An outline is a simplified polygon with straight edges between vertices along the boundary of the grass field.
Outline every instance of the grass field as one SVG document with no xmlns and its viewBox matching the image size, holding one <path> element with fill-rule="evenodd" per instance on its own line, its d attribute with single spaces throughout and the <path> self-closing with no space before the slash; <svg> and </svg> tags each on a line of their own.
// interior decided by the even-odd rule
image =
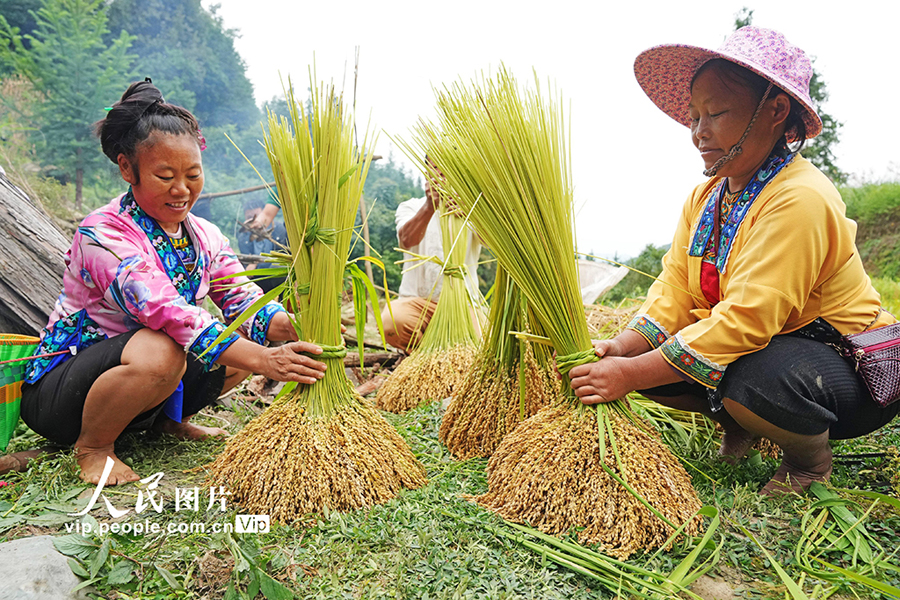
<svg viewBox="0 0 900 600">
<path fill-rule="evenodd" d="M 385 413 L 428 470 L 429 483 L 420 490 L 406 491 L 386 505 L 346 514 L 311 515 L 297 524 L 272 523 L 268 534 L 221 532 L 222 527 L 235 524 L 240 508 L 228 502 L 207 510 L 211 493 L 203 467 L 216 457 L 225 441 L 187 442 L 148 433 L 128 435 L 118 445 L 119 454 L 144 477 L 161 474 L 156 491 L 163 504 L 158 513 L 152 506 L 136 514 L 138 496 L 148 499 L 148 485 L 108 488 L 103 491 L 115 508 L 131 512 L 114 521 L 101 501 L 84 519 L 67 516 L 84 508 L 94 489 L 79 481 L 70 452 L 36 459 L 27 472 L 0 476 L 0 541 L 38 534 L 57 535 L 59 548 L 72 556 L 72 569 L 92 584 L 93 593 L 102 598 L 275 598 L 533 599 L 617 597 L 589 577 L 564 568 L 495 531 L 511 531 L 501 519 L 465 499 L 486 491 L 485 460 L 456 461 L 437 439 L 442 409 L 436 402 L 401 416 Z M 716 460 L 717 440 L 713 426 L 700 416 L 692 422 L 635 404 L 637 411 L 651 417 L 688 471 L 704 503 L 716 507 L 723 520 L 713 539 L 719 547 L 717 563 L 692 589 L 702 598 L 895 598 L 854 581 L 854 576 L 827 570 L 815 577 L 800 567 L 816 565 L 811 556 L 900 588 L 896 542 L 900 531 L 900 420 L 865 438 L 833 443 L 836 467 L 830 484 L 842 499 L 823 502 L 811 495 L 766 499 L 756 493 L 775 471 L 778 460 L 773 452 L 753 452 L 737 469 Z M 197 420 L 235 432 L 262 410 L 262 404 L 242 384 L 227 407 L 218 406 L 203 412 Z M 657 556 L 635 555 L 628 562 L 667 574 L 687 555 L 691 544 L 681 543 Z M 895 312 L 900 301 L 900 283 L 877 278 L 874 282 L 888 308 Z M 40 446 L 44 441 L 21 424 L 9 452 Z M 101 524 L 157 526 L 159 532 L 97 533 Z M 175 508 L 176 496 L 197 487 L 199 510 Z M 587 320 L 596 332 L 596 318 L 619 326 L 625 317 L 594 311 Z M 798 596 L 777 572 L 776 562 L 806 595 Z M 70 533 L 76 522 L 94 526 L 87 537 Z M 878 501 L 851 490 L 885 494 Z M 859 522 L 843 531 L 849 514 Z M 703 561 L 712 555 L 709 548 L 700 555 Z"/>
<path fill-rule="evenodd" d="M 873 285 L 881 296 L 882 306 L 896 316 L 900 314 L 900 281 L 893 280 L 888 278 L 872 278 Z"/>
<path fill-rule="evenodd" d="M 225 512 L 205 510 L 210 495 L 201 466 L 211 461 L 223 445 L 221 441 L 188 442 L 138 433 L 123 440 L 120 454 L 144 477 L 161 472 L 158 491 L 165 504 L 159 514 L 151 508 L 135 515 L 138 488 L 132 485 L 104 490 L 115 508 L 133 510 L 118 522 L 158 524 L 161 533 L 66 536 L 75 519 L 65 514 L 83 509 L 93 489 L 78 481 L 70 453 L 36 460 L 28 472 L 7 476 L 0 490 L 0 539 L 47 533 L 61 536 L 62 548 L 80 559 L 73 568 L 91 581 L 102 598 L 240 598 L 257 597 L 276 598 L 598 598 L 615 596 L 598 588 L 593 580 L 560 567 L 510 541 L 494 535 L 487 527 L 505 527 L 502 521 L 462 497 L 485 492 L 485 460 L 456 461 L 437 440 L 441 411 L 437 403 L 398 416 L 386 414 L 428 469 L 429 483 L 421 490 L 407 491 L 387 505 L 347 514 L 332 513 L 288 526 L 274 523 L 269 534 L 212 533 L 213 526 L 234 522 L 239 507 L 228 505 Z M 777 500 L 761 499 L 756 492 L 776 469 L 777 460 L 755 455 L 735 470 L 715 460 L 716 444 L 706 424 L 691 427 L 666 428 L 666 438 L 687 467 L 704 502 L 718 507 L 724 521 L 714 539 L 722 543 L 721 558 L 703 584 L 745 598 L 783 598 L 786 588 L 770 561 L 777 560 L 808 594 L 830 590 L 841 597 L 888 598 L 838 575 L 834 583 L 818 581 L 796 568 L 803 516 L 819 515 L 814 498 L 794 496 Z M 868 437 L 834 444 L 836 466 L 832 484 L 839 488 L 861 488 L 898 496 L 900 489 L 900 421 Z M 865 532 L 871 547 L 893 552 L 900 529 L 900 509 L 843 493 L 859 504 L 840 504 L 859 516 L 873 509 L 854 529 Z M 235 430 L 260 410 L 245 394 L 231 411 L 218 408 L 200 419 Z M 820 556 L 835 564 L 865 571 L 864 560 L 846 548 L 820 551 Z M 176 488 L 189 489 L 199 488 L 200 511 L 174 510 Z M 654 571 L 669 572 L 687 551 L 677 547 L 645 564 Z M 874 576 L 891 585 L 900 586 L 900 572 L 879 566 Z M 28 448 L 40 440 L 23 428 L 10 450 Z M 111 522 L 101 501 L 86 519 L 92 524 Z M 206 532 L 178 532 L 179 524 L 204 524 Z M 747 534 L 752 534 L 774 557 L 768 559 Z M 630 562 L 643 565 L 648 557 L 635 555 Z"/>
</svg>

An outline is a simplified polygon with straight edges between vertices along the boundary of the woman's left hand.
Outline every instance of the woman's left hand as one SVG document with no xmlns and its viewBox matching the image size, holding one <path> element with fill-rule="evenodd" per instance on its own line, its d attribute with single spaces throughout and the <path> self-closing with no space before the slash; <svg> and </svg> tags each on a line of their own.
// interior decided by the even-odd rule
<svg viewBox="0 0 900 600">
<path fill-rule="evenodd" d="M 278 312 L 273 317 L 268 329 L 267 339 L 272 342 L 290 342 L 299 340 L 290 317 L 287 312 Z"/>
<path fill-rule="evenodd" d="M 625 369 L 628 359 L 618 357 L 608 356 L 598 361 L 573 367 L 569 373 L 572 387 L 579 399 L 585 404 L 593 404 L 610 402 L 621 398 L 634 389 L 629 386 L 625 373 Z"/>
</svg>

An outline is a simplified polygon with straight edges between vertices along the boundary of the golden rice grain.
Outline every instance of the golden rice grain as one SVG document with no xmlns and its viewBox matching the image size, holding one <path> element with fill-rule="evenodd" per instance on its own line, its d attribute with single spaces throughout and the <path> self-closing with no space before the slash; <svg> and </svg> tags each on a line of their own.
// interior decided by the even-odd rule
<svg viewBox="0 0 900 600">
<path fill-rule="evenodd" d="M 520 389 L 520 363 L 516 360 L 512 366 L 505 370 L 497 356 L 483 353 L 454 397 L 442 419 L 438 437 L 457 458 L 490 457 L 505 435 L 512 431 L 524 420 L 532 416 L 549 403 L 550 399 L 559 396 L 559 381 L 550 367 L 538 365 L 529 343 L 526 353 L 524 371 L 524 394 Z"/>
<path fill-rule="evenodd" d="M 515 522 L 527 523 L 549 534 L 562 534 L 574 527 L 583 528 L 578 535 L 583 544 L 597 544 L 609 555 L 624 559 L 637 550 L 660 547 L 674 531 L 644 506 L 623 486 L 612 478 L 600 465 L 597 419 L 593 410 L 577 411 L 561 402 L 543 409 L 504 438 L 488 463 L 488 493 L 474 499 L 480 504 Z M 674 524 L 680 525 L 691 519 L 701 504 L 686 472 L 649 426 L 640 427 L 615 411 L 610 411 L 622 466 L 620 470 L 611 449 L 607 448 L 605 464 L 624 479 L 652 506 Z M 686 529 L 689 536 L 697 531 L 698 524 L 695 519 Z"/>
<path fill-rule="evenodd" d="M 383 503 L 395 497 L 402 488 L 414 489 L 426 484 L 426 473 L 405 442 L 382 416 L 359 396 L 355 397 L 328 417 L 310 417 L 294 399 L 274 404 L 231 439 L 223 452 L 211 465 L 211 479 L 217 485 L 225 485 L 233 494 L 232 498 L 249 512 L 268 515 L 281 522 L 291 522 L 311 513 L 321 513 L 325 510 L 348 511 Z"/>
<path fill-rule="evenodd" d="M 461 387 L 476 358 L 477 348 L 474 344 L 458 344 L 446 350 L 421 348 L 402 361 L 379 390 L 374 403 L 378 409 L 395 413 L 402 413 L 422 405 L 454 395 Z"/>
</svg>

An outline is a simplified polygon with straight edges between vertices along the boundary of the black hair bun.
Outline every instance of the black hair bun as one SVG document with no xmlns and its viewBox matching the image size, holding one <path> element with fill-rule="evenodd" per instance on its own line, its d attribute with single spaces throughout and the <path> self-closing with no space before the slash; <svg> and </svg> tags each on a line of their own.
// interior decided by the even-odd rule
<svg viewBox="0 0 900 600">
<path fill-rule="evenodd" d="M 199 125 L 195 117 L 186 109 L 166 103 L 161 92 L 148 77 L 143 81 L 132 83 L 126 90 L 119 101 L 113 104 L 106 117 L 95 124 L 95 131 L 100 139 L 103 152 L 113 163 L 117 163 L 120 154 L 133 158 L 138 145 L 148 138 L 153 131 L 160 131 L 173 134 L 191 134 L 199 139 Z"/>
</svg>

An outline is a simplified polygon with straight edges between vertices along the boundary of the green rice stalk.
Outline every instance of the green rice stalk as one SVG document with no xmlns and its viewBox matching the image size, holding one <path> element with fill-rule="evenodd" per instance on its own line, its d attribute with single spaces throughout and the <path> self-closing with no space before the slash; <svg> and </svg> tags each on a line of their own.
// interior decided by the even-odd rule
<svg viewBox="0 0 900 600">
<path fill-rule="evenodd" d="M 465 261 L 468 245 L 468 225 L 455 209 L 442 200 L 440 219 L 444 255 L 441 293 L 433 315 L 418 345 L 409 357 L 402 361 L 379 390 L 375 402 L 379 409 L 397 413 L 402 413 L 421 405 L 452 396 L 458 391 L 476 356 L 481 339 L 480 327 L 477 321 L 481 308 L 476 305 L 465 283 L 466 268 Z M 434 256 L 427 259 L 440 262 Z"/>
<path fill-rule="evenodd" d="M 511 521 L 528 522 L 544 532 L 557 534 L 579 526 L 582 542 L 599 543 L 608 554 L 625 557 L 635 550 L 663 545 L 676 526 L 691 522 L 685 531 L 689 536 L 697 530 L 695 515 L 701 504 L 685 470 L 649 426 L 640 427 L 621 400 L 603 408 L 600 424 L 613 430 L 618 456 L 600 457 L 596 409 L 584 407 L 576 398 L 566 375 L 572 367 L 595 360 L 581 298 L 573 236 L 573 202 L 564 122 L 555 102 L 543 96 L 535 79 L 535 90 L 523 90 L 503 67 L 497 77 L 476 82 L 470 87 L 460 82 L 437 92 L 437 122 L 420 121 L 413 132 L 413 144 L 403 144 L 412 158 L 428 154 L 446 177 L 445 191 L 469 215 L 477 231 L 527 298 L 528 305 L 555 349 L 558 369 L 564 376 L 559 397 L 504 438 L 488 464 L 488 492 L 476 500 Z M 636 496 L 608 474 L 606 467 L 628 482 Z M 662 521 L 635 497 L 639 496 L 669 521 Z"/>
<path fill-rule="evenodd" d="M 821 483 L 814 483 L 808 491 L 818 498 L 803 515 L 800 526 L 801 537 L 795 549 L 795 560 L 800 569 L 812 576 L 832 584 L 830 590 L 834 591 L 848 583 L 855 583 L 900 597 L 897 588 L 881 583 L 885 571 L 900 572 L 900 568 L 892 561 L 900 550 L 896 548 L 890 553 L 867 530 L 864 524 L 878 503 L 878 499 L 858 518 L 850 508 L 859 508 L 856 504 L 841 497 Z M 823 558 L 829 552 L 837 552 L 841 556 L 850 556 L 850 565 L 838 566 Z"/>
<path fill-rule="evenodd" d="M 793 600 L 809 600 L 808 596 L 804 593 L 799 583 L 794 581 L 781 565 L 758 539 L 745 527 L 739 524 L 735 523 L 736 527 L 739 529 L 755 543 L 763 553 L 771 565 L 775 570 Z"/>
<path fill-rule="evenodd" d="M 356 393 L 343 368 L 344 349 L 340 327 L 340 300 L 353 226 L 370 161 L 368 131 L 360 148 L 356 147 L 352 116 L 332 87 L 318 86 L 310 73 L 311 111 L 304 113 L 290 86 L 286 94 L 290 108 L 290 119 L 269 113 L 263 141 L 276 182 L 291 250 L 282 263 L 289 266 L 287 298 L 297 316 L 294 323 L 301 339 L 321 345 L 326 352 L 316 358 L 327 364 L 326 376 L 315 384 L 297 384 L 230 440 L 222 454 L 210 465 L 213 482 L 227 486 L 244 509 L 288 522 L 324 510 L 354 510 L 390 500 L 404 487 L 415 488 L 425 484 L 425 472 L 403 440 L 382 416 Z"/>
<path fill-rule="evenodd" d="M 537 324 L 528 325 L 525 299 L 502 267 L 498 265 L 488 320 L 488 328 L 476 360 L 442 418 L 439 438 L 457 458 L 490 457 L 504 436 L 558 395 L 558 380 L 553 372 L 552 359 L 548 348 L 510 335 L 511 331 L 539 328 Z"/>
<path fill-rule="evenodd" d="M 494 527 L 478 524 L 495 534 L 515 542 L 547 559 L 587 577 L 594 579 L 607 590 L 621 597 L 636 597 L 656 600 L 683 597 L 678 594 L 699 598 L 686 588 L 717 564 L 724 544 L 724 537 L 717 545 L 712 541 L 720 523 L 719 511 L 713 506 L 704 506 L 696 514 L 711 519 L 703 537 L 693 541 L 691 550 L 669 574 L 658 572 L 634 563 L 619 560 L 576 543 L 547 535 L 536 529 L 509 522 L 505 525 L 514 531 L 501 527 Z M 684 532 L 681 528 L 672 535 L 671 542 Z M 475 524 L 457 515 L 445 512 L 444 514 Z M 708 551 L 705 559 L 700 560 L 704 551 Z"/>
</svg>

